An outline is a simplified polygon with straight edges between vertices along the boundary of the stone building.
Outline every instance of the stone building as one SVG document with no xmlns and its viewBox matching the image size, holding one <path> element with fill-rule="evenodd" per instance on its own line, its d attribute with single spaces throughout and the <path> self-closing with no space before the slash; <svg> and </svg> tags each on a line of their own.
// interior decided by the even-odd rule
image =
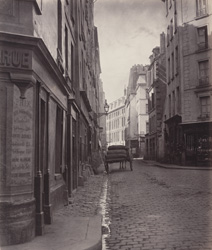
<svg viewBox="0 0 212 250">
<path fill-rule="evenodd" d="M 52 223 L 53 214 L 56 209 L 63 205 L 68 203 L 68 196 L 78 187 L 80 178 L 83 174 L 85 164 L 92 164 L 92 156 L 91 152 L 97 148 L 98 122 L 95 115 L 98 111 L 99 94 L 98 85 L 100 70 L 98 48 L 97 31 L 93 23 L 93 0 L 76 1 L 72 0 L 32 1 L 10 0 L 2 0 L 0 10 L 0 105 L 1 110 L 0 129 L 0 164 L 0 231 L 1 245 L 7 245 L 21 243 L 31 240 L 35 235 L 42 235 L 44 231 L 44 225 Z"/>
<path fill-rule="evenodd" d="M 195 1 L 172 1 L 164 0 L 166 10 L 167 30 L 166 44 L 167 90 L 167 110 L 165 120 L 166 127 L 165 131 L 167 148 L 166 152 L 170 162 L 189 164 L 198 164 L 209 163 L 211 158 L 211 144 L 212 140 L 211 133 L 211 94 L 212 64 L 210 59 L 212 54 L 211 50 L 212 44 L 212 34 L 211 27 L 212 19 L 211 15 L 212 9 L 212 2 L 203 0 Z"/>
<path fill-rule="evenodd" d="M 129 81 L 127 89 L 126 102 L 125 106 L 126 108 L 126 123 L 125 134 L 126 146 L 130 147 L 132 153 L 134 157 L 143 157 L 145 150 L 145 138 L 146 130 L 148 126 L 148 106 L 147 89 L 146 76 L 147 66 L 139 65 L 134 65 L 130 71 Z"/>
<path fill-rule="evenodd" d="M 150 58 L 150 65 L 147 72 L 147 84 L 149 87 L 147 91 L 148 93 L 148 104 L 149 124 L 149 128 L 147 132 L 145 140 L 146 140 L 145 146 L 146 146 L 145 158 L 151 160 L 162 160 L 164 157 L 164 136 L 163 129 L 164 127 L 163 122 L 163 117 L 165 110 L 166 88 L 166 67 L 165 62 L 166 64 L 165 57 L 165 35 L 163 32 L 161 35 L 161 43 L 160 47 L 155 47 L 152 52 L 153 52 Z"/>
<path fill-rule="evenodd" d="M 123 96 L 118 99 L 114 101 L 109 104 L 109 111 L 106 120 L 106 128 L 107 142 L 107 146 L 114 145 L 125 145 L 125 98 L 127 97 Z"/>
</svg>

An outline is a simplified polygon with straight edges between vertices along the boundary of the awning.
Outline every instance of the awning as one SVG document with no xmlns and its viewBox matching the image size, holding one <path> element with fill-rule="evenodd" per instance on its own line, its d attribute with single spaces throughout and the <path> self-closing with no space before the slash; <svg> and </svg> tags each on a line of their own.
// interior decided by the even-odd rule
<svg viewBox="0 0 212 250">
<path fill-rule="evenodd" d="M 182 118 L 180 117 L 182 116 L 176 115 L 170 118 L 163 122 L 167 124 L 172 123 L 181 123 Z"/>
</svg>

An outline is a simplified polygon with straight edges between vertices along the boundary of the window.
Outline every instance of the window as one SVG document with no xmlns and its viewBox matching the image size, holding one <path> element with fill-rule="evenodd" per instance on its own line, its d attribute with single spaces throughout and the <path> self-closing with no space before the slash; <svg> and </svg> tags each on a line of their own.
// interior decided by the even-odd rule
<svg viewBox="0 0 212 250">
<path fill-rule="evenodd" d="M 176 0 L 174 0 L 174 33 L 178 32 L 177 31 L 177 11 Z"/>
<path fill-rule="evenodd" d="M 151 97 L 152 101 L 151 99 L 152 104 L 152 108 L 155 108 L 155 97 L 153 92 Z"/>
<path fill-rule="evenodd" d="M 179 115 L 180 111 L 180 91 L 178 86 L 177 88 L 177 112 Z"/>
<path fill-rule="evenodd" d="M 172 114 L 175 115 L 175 91 L 173 91 L 172 94 L 172 101 L 173 99 L 172 103 L 173 107 L 172 105 Z"/>
<path fill-rule="evenodd" d="M 171 19 L 170 26 L 170 39 L 174 38 L 173 37 L 173 19 Z"/>
<path fill-rule="evenodd" d="M 169 95 L 169 119 L 171 116 L 171 95 Z"/>
<path fill-rule="evenodd" d="M 207 14 L 207 5 L 206 0 L 196 0 L 196 11 L 197 17 L 199 17 L 203 16 Z"/>
<path fill-rule="evenodd" d="M 169 8 L 173 7 L 172 6 L 172 0 L 169 0 Z"/>
<path fill-rule="evenodd" d="M 72 82 L 74 79 L 74 48 L 72 42 L 71 44 L 71 76 Z"/>
<path fill-rule="evenodd" d="M 149 122 L 146 122 L 146 133 L 149 133 Z"/>
<path fill-rule="evenodd" d="M 200 87 L 202 85 L 208 85 L 209 83 L 209 62 L 210 61 L 207 60 L 199 62 L 199 83 Z"/>
<path fill-rule="evenodd" d="M 70 0 L 70 12 L 72 20 L 74 19 L 74 0 Z"/>
<path fill-rule="evenodd" d="M 61 55 L 62 55 L 62 7 L 61 0 L 58 0 L 58 9 L 57 7 L 58 14 L 57 12 L 58 18 L 58 49 Z"/>
<path fill-rule="evenodd" d="M 65 27 L 65 65 L 66 75 L 68 75 L 68 65 L 69 67 L 68 58 L 69 58 L 68 55 L 68 30 L 66 26 Z"/>
<path fill-rule="evenodd" d="M 175 73 L 177 76 L 179 69 L 179 62 L 178 51 L 178 47 L 176 47 L 175 50 Z"/>
<path fill-rule="evenodd" d="M 172 80 L 174 77 L 174 55 L 173 51 L 171 55 L 172 65 Z"/>
<path fill-rule="evenodd" d="M 208 39 L 207 26 L 203 26 L 205 27 L 201 27 L 197 29 L 198 37 L 198 48 L 199 50 L 203 49 L 208 48 Z"/>
<path fill-rule="evenodd" d="M 170 71 L 171 67 L 170 62 L 170 58 L 168 58 L 168 70 L 167 74 L 168 84 L 170 81 Z"/>
<path fill-rule="evenodd" d="M 146 104 L 146 114 L 148 114 L 148 104 Z"/>
<path fill-rule="evenodd" d="M 167 30 L 167 46 L 169 46 L 170 34 L 170 27 L 168 25 Z"/>
<path fill-rule="evenodd" d="M 166 0 L 166 15 L 168 15 L 168 0 Z"/>
<path fill-rule="evenodd" d="M 202 97 L 200 98 L 201 110 L 201 115 L 205 116 L 206 115 L 210 115 L 210 97 L 208 96 L 206 97 Z"/>
</svg>

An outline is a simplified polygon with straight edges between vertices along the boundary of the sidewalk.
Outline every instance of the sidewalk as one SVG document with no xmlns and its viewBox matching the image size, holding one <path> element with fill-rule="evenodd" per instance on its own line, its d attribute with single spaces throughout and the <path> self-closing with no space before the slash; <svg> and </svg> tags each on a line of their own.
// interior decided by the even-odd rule
<svg viewBox="0 0 212 250">
<path fill-rule="evenodd" d="M 16 245 L 0 247 L 1 250 L 72 250 L 102 250 L 102 216 L 99 210 L 99 203 L 101 195 L 104 178 L 103 170 L 101 165 L 99 175 L 92 175 L 84 182 L 84 186 L 78 188 L 76 192 L 69 201 L 69 205 L 61 209 L 54 213 L 53 222 L 51 225 L 45 225 L 45 232 L 43 236 L 37 236 L 31 241 L 27 243 Z"/>
<path fill-rule="evenodd" d="M 194 170 L 212 170 L 212 166 L 184 166 L 172 164 L 159 163 L 159 162 L 148 160 L 143 160 L 141 161 L 147 164 L 152 165 L 163 168 L 173 169 L 177 169 Z"/>
</svg>

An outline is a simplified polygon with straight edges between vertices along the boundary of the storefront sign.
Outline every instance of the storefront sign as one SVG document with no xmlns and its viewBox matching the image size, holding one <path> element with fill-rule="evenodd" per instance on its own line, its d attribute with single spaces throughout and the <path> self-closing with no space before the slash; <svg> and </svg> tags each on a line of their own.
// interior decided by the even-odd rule
<svg viewBox="0 0 212 250">
<path fill-rule="evenodd" d="M 24 50 L 17 48 L 13 48 L 15 49 L 5 47 L 1 47 L 0 50 L 0 67 L 7 67 L 18 68 L 27 69 L 31 69 L 32 56 L 32 52 L 29 50 Z"/>
</svg>

